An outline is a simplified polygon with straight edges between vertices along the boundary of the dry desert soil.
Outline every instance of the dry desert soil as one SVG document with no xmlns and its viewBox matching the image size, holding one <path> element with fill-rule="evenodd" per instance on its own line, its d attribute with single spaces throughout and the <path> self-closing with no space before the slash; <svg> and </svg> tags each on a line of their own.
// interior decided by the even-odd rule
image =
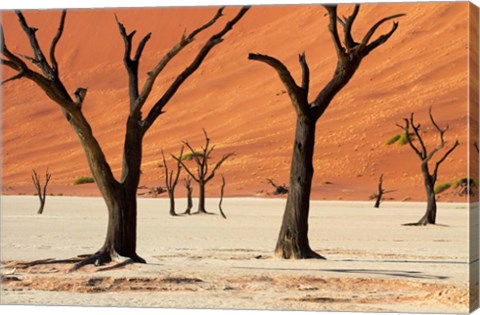
<svg viewBox="0 0 480 315">
<path fill-rule="evenodd" d="M 306 310 L 462 313 L 469 311 L 470 261 L 478 261 L 478 251 L 470 253 L 468 240 L 469 222 L 475 214 L 475 209 L 470 214 L 466 203 L 443 203 L 439 204 L 438 225 L 423 227 L 402 226 L 401 224 L 417 220 L 424 210 L 425 204 L 416 202 L 387 202 L 379 209 L 374 209 L 370 202 L 316 201 L 312 203 L 309 238 L 313 249 L 325 256 L 327 260 L 284 261 L 272 257 L 284 204 L 283 200 L 252 198 L 228 198 L 224 204 L 227 220 L 215 215 L 172 217 L 168 215 L 168 199 L 143 199 L 139 200 L 138 253 L 147 260 L 147 264 L 127 264 L 120 260 L 103 267 L 87 266 L 77 271 L 68 272 L 74 265 L 67 259 L 78 260 L 77 255 L 92 253 L 98 249 L 104 237 L 107 215 L 101 198 L 81 197 L 52 197 L 47 200 L 47 207 L 43 215 L 35 215 L 37 200 L 33 197 L 4 196 L 2 200 L 1 234 L 2 246 L 2 304 L 93 305 L 123 306 Z M 218 199 L 207 199 L 207 207 L 215 213 Z M 182 198 L 178 203 L 181 208 L 186 205 Z"/>
</svg>

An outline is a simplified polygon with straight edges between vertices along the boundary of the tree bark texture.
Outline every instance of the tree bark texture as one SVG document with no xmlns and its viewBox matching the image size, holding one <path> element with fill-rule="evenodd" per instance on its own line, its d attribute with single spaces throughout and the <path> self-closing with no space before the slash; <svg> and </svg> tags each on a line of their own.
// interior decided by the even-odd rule
<svg viewBox="0 0 480 315">
<path fill-rule="evenodd" d="M 315 141 L 315 121 L 305 117 L 301 116 L 297 118 L 292 160 L 291 165 L 289 191 L 281 227 L 275 250 L 275 254 L 280 257 L 288 259 L 315 258 L 324 258 L 311 250 L 308 239 L 308 223 L 310 196 L 313 174 L 313 157 Z"/>
</svg>

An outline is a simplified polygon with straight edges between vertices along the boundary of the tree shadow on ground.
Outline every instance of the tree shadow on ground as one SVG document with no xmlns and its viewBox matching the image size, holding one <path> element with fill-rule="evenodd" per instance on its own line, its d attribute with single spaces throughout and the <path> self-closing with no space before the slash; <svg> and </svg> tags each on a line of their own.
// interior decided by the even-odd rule
<svg viewBox="0 0 480 315">
<path fill-rule="evenodd" d="M 3 267 L 10 268 L 22 269 L 26 269 L 37 266 L 52 265 L 65 265 L 72 264 L 73 266 L 67 272 L 72 272 L 78 270 L 77 264 L 83 261 L 84 257 L 89 255 L 81 255 L 72 258 L 64 259 L 58 259 L 50 258 L 38 260 L 27 262 L 13 262 L 5 264 Z M 128 259 L 119 262 L 114 260 L 110 265 L 98 266 L 99 267 L 95 272 L 103 271 L 107 271 L 121 268 L 131 264 L 136 263 L 132 259 Z"/>
<path fill-rule="evenodd" d="M 405 278 L 426 279 L 445 280 L 450 278 L 446 276 L 431 275 L 418 271 L 392 270 L 368 269 L 317 269 L 283 268 L 272 268 L 250 267 L 233 267 L 236 269 L 249 269 L 281 271 L 300 271 L 327 272 L 348 273 L 352 273 L 376 275 L 381 275 L 388 276 Z"/>
</svg>

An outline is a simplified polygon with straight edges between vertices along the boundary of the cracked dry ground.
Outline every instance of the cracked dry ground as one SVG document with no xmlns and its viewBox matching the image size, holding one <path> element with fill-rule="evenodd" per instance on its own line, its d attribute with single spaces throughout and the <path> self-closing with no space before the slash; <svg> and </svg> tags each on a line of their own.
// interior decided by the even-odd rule
<svg viewBox="0 0 480 315">
<path fill-rule="evenodd" d="M 22 293 L 27 295 L 34 292 L 36 296 L 46 295 L 42 304 L 59 304 L 48 299 L 48 293 L 66 294 L 64 304 L 127 306 L 192 307 L 275 309 L 334 310 L 384 311 L 400 310 L 411 311 L 427 310 L 434 305 L 439 306 L 443 309 L 455 311 L 455 306 L 468 303 L 468 290 L 451 284 L 445 284 L 419 280 L 413 281 L 395 278 L 385 278 L 362 276 L 355 277 L 315 275 L 304 275 L 293 272 L 274 273 L 272 270 L 224 269 L 214 267 L 198 269 L 194 265 L 190 271 L 186 265 L 176 269 L 173 265 L 165 266 L 160 258 L 160 263 L 143 265 L 131 264 L 116 266 L 112 264 L 103 268 L 88 266 L 74 272 L 69 272 L 73 264 L 49 260 L 39 261 L 33 264 L 19 261 L 7 261 L 2 264 L 2 296 Z M 69 295 L 73 299 L 68 302 Z"/>
</svg>

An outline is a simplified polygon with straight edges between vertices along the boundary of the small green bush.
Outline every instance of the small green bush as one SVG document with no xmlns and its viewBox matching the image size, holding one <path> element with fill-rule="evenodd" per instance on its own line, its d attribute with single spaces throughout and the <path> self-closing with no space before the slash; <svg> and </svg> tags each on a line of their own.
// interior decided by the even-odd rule
<svg viewBox="0 0 480 315">
<path fill-rule="evenodd" d="M 77 185 L 89 183 L 93 183 L 95 182 L 94 178 L 86 176 L 82 176 L 74 180 L 74 185 Z"/>
<path fill-rule="evenodd" d="M 388 139 L 385 144 L 387 145 L 391 145 L 395 143 L 396 143 L 400 146 L 402 146 L 408 143 L 408 141 L 405 133 L 400 133 L 402 134 L 397 134 Z M 410 133 L 410 137 L 413 141 L 412 137 L 415 135 L 412 133 Z"/>
<path fill-rule="evenodd" d="M 398 145 L 401 146 L 408 144 L 408 142 L 407 137 L 405 133 L 402 133 L 398 141 L 397 142 Z M 410 133 L 410 137 L 413 141 L 412 136 L 413 138 L 413 133 Z"/>
<path fill-rule="evenodd" d="M 397 134 L 395 135 L 389 139 L 387 140 L 385 144 L 388 145 L 390 145 L 396 142 L 400 139 L 401 135 L 402 134 Z"/>
<path fill-rule="evenodd" d="M 182 154 L 181 160 L 184 161 L 189 161 L 194 159 L 194 154 L 192 153 L 187 153 L 183 155 Z M 196 153 L 199 158 L 203 158 L 203 153 L 199 152 L 196 152 Z"/>
<path fill-rule="evenodd" d="M 437 194 L 441 193 L 450 188 L 453 185 L 449 182 L 442 182 L 444 183 L 440 183 L 435 186 L 434 191 Z"/>
<path fill-rule="evenodd" d="M 461 178 L 457 180 L 456 180 L 453 186 L 453 188 L 457 188 L 460 186 L 466 186 L 477 187 L 477 184 L 475 180 L 473 179 L 467 178 L 469 177 L 463 177 L 465 178 Z"/>
</svg>

